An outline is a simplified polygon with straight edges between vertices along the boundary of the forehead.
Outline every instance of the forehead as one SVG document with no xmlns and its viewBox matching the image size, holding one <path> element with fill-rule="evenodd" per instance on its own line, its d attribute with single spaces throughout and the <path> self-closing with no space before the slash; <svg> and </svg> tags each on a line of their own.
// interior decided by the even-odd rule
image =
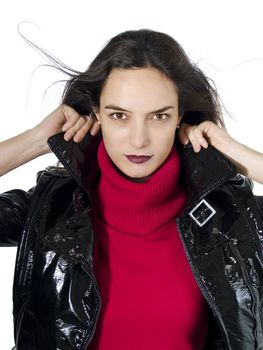
<svg viewBox="0 0 263 350">
<path fill-rule="evenodd" d="M 104 85 L 101 95 L 101 100 L 109 103 L 122 101 L 128 99 L 129 101 L 136 100 L 137 102 L 142 99 L 146 101 L 154 99 L 169 103 L 177 101 L 178 97 L 176 87 L 174 82 L 157 69 L 153 68 L 118 69 L 114 68 L 110 73 Z"/>
</svg>

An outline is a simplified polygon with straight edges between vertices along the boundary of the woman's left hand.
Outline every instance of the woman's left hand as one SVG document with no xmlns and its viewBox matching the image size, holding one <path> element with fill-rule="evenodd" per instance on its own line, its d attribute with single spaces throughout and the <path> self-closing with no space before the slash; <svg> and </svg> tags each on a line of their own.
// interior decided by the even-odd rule
<svg viewBox="0 0 263 350">
<path fill-rule="evenodd" d="M 224 128 L 219 127 L 218 125 L 211 121 L 205 121 L 197 125 L 190 125 L 182 122 L 178 131 L 178 136 L 180 140 L 183 144 L 187 144 L 190 141 L 192 145 L 195 152 L 199 152 L 202 147 L 207 148 L 209 143 L 210 144 L 217 148 L 221 152 L 225 153 L 227 149 L 235 144 L 237 141 L 232 138 L 227 132 Z"/>
<path fill-rule="evenodd" d="M 210 121 L 206 121 L 194 126 L 185 123 L 181 123 L 178 132 L 178 137 L 183 144 L 186 144 L 190 141 L 195 152 L 199 152 L 202 147 L 207 148 L 209 143 L 212 145 L 222 153 L 235 165 L 240 173 L 262 184 L 263 184 L 263 154 L 237 141 L 229 135 L 225 129 Z"/>
</svg>

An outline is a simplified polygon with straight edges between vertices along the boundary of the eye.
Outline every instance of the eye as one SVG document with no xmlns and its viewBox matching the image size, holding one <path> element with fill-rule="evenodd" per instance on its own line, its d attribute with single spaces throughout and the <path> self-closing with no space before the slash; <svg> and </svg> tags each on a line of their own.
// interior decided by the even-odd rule
<svg viewBox="0 0 263 350">
<path fill-rule="evenodd" d="M 169 115 L 164 113 L 158 113 L 157 115 L 156 113 L 154 117 L 157 116 L 156 120 L 163 121 L 161 120 L 165 120 L 169 118 Z"/>
<path fill-rule="evenodd" d="M 124 114 L 119 112 L 114 112 L 116 113 L 111 113 L 110 116 L 113 120 L 124 120 L 124 118 L 121 118 L 125 115 Z"/>
</svg>

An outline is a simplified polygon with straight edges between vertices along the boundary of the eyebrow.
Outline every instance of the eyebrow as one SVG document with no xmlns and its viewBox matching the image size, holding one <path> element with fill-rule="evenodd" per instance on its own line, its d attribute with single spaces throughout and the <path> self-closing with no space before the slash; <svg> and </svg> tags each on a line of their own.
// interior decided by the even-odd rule
<svg viewBox="0 0 263 350">
<path fill-rule="evenodd" d="M 121 107 L 114 105 L 110 104 L 112 105 L 108 105 L 103 108 L 108 109 L 115 110 L 125 112 L 130 112 L 131 114 L 131 111 L 129 111 Z M 160 113 L 165 111 L 169 109 L 176 108 L 173 106 L 167 106 L 163 107 L 157 110 L 150 112 L 149 111 L 149 115 L 151 113 Z"/>
</svg>

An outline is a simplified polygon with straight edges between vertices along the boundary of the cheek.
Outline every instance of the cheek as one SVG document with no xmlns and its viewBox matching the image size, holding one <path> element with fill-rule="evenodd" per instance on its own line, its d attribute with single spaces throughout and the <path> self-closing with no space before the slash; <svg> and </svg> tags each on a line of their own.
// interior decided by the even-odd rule
<svg viewBox="0 0 263 350">
<path fill-rule="evenodd" d="M 105 128 L 101 127 L 102 135 L 105 145 L 107 144 L 111 149 L 115 149 L 116 150 L 120 149 L 120 147 L 126 143 L 128 139 L 128 134 L 126 130 L 122 128 L 111 128 L 109 127 Z"/>
<path fill-rule="evenodd" d="M 119 133 L 113 131 L 107 130 L 107 132 L 104 132 L 103 135 L 104 143 L 107 144 L 113 148 L 117 148 L 120 147 L 120 144 L 123 144 L 124 140 L 128 138 L 126 137 L 124 137 Z"/>
<path fill-rule="evenodd" d="M 114 162 L 114 159 L 116 162 L 116 157 L 118 158 L 120 153 L 123 148 L 122 146 L 124 145 L 123 138 L 120 137 L 119 132 L 116 132 L 116 130 L 113 130 L 109 128 L 105 129 L 102 128 L 102 135 L 105 147 L 107 152 Z"/>
<path fill-rule="evenodd" d="M 166 157 L 170 152 L 174 144 L 175 136 L 175 132 L 171 132 L 170 130 L 170 132 L 163 135 L 157 139 L 156 140 L 155 144 L 156 144 L 157 149 L 159 149 L 162 157 Z"/>
<path fill-rule="evenodd" d="M 161 143 L 165 145 L 168 145 L 173 144 L 175 137 L 176 129 L 169 128 L 169 129 L 163 132 L 158 133 L 155 138 L 156 142 L 160 144 Z"/>
</svg>

